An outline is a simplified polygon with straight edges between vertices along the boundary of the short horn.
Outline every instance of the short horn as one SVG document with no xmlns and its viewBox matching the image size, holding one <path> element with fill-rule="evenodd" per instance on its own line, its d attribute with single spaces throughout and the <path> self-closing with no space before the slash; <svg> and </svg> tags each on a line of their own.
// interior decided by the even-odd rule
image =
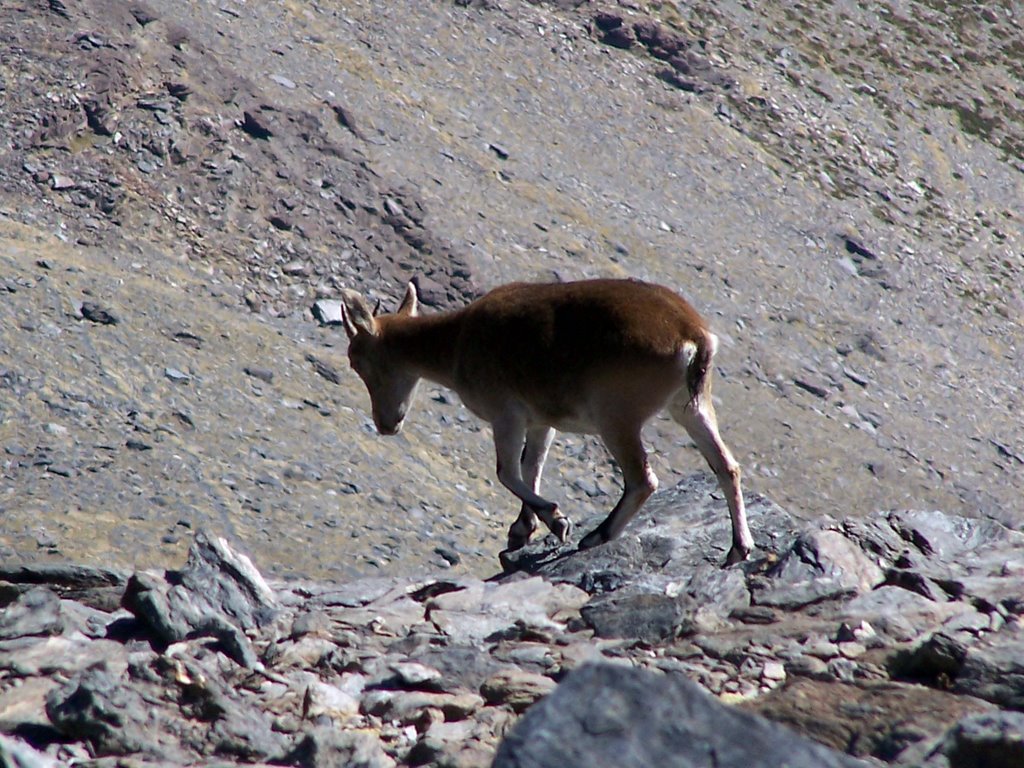
<svg viewBox="0 0 1024 768">
<path fill-rule="evenodd" d="M 399 307 L 398 313 L 412 317 L 418 316 L 418 297 L 415 282 L 408 282 L 405 294 Z"/>
<path fill-rule="evenodd" d="M 341 316 L 344 327 L 347 334 L 350 339 L 354 338 L 357 334 L 358 330 L 351 318 L 350 314 L 343 303 L 341 306 Z"/>
<path fill-rule="evenodd" d="M 350 289 L 342 289 L 343 320 L 347 333 L 351 339 L 364 332 L 374 336 L 377 331 L 376 321 L 366 300 L 357 292 Z"/>
</svg>

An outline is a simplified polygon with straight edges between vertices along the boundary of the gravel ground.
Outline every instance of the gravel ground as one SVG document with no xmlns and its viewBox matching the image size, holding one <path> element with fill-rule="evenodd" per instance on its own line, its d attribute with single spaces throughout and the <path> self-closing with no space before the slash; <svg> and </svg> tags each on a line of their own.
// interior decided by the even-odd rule
<svg viewBox="0 0 1024 768">
<path fill-rule="evenodd" d="M 0 13 L 0 120 L 7 128 L 0 149 L 0 558 L 164 564 L 180 562 L 187 528 L 207 524 L 240 541 L 277 575 L 327 576 L 449 568 L 491 573 L 516 506 L 494 482 L 488 431 L 439 388 L 426 387 L 405 435 L 391 440 L 373 436 L 365 396 L 345 363 L 343 334 L 316 326 L 307 308 L 347 284 L 394 303 L 411 276 L 422 276 L 428 305 L 444 309 L 507 280 L 629 274 L 674 286 L 705 312 L 722 339 L 716 388 L 723 431 L 745 469 L 748 486 L 802 516 L 860 516 L 877 509 L 934 508 L 1021 525 L 1021 351 L 1024 175 L 1019 13 L 1012 5 L 956 11 L 913 2 L 875 12 L 855 4 L 780 4 L 767 10 L 736 3 L 369 3 L 82 3 L 8 3 Z M 618 480 L 594 441 L 567 435 L 556 443 L 545 487 L 576 520 L 611 505 Z M 658 420 L 648 431 L 665 485 L 701 466 L 699 456 L 673 424 Z"/>
</svg>

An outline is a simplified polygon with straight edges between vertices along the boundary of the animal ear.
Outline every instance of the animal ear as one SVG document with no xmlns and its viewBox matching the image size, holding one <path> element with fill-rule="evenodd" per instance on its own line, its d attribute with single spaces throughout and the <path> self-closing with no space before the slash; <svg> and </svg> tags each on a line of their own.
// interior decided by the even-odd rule
<svg viewBox="0 0 1024 768">
<path fill-rule="evenodd" d="M 408 316 L 414 317 L 419 314 L 418 309 L 419 305 L 417 291 L 413 282 L 408 283 L 404 297 L 396 313 Z"/>
<path fill-rule="evenodd" d="M 377 324 L 370 306 L 362 295 L 352 289 L 342 289 L 342 318 L 345 329 L 350 339 L 361 333 L 376 335 L 377 331 Z"/>
</svg>

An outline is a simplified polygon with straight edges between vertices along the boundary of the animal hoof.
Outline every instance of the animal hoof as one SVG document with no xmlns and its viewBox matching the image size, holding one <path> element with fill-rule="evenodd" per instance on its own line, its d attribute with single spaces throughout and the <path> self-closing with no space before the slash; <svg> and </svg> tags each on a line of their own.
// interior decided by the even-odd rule
<svg viewBox="0 0 1024 768">
<path fill-rule="evenodd" d="M 728 567 L 747 560 L 752 550 L 748 548 L 741 548 L 734 544 L 731 548 L 725 560 L 724 566 Z"/>
<path fill-rule="evenodd" d="M 506 550 L 499 552 L 499 560 L 503 573 L 509 573 L 517 570 L 516 564 L 514 562 L 511 557 L 511 550 Z"/>
<path fill-rule="evenodd" d="M 563 544 L 567 542 L 571 531 L 572 525 L 571 521 L 567 518 L 563 517 L 559 517 L 552 522 L 551 531 L 559 540 Z"/>
<path fill-rule="evenodd" d="M 605 543 L 605 539 L 599 527 L 585 536 L 579 543 L 579 549 L 584 550 L 592 548 L 601 544 Z"/>
</svg>

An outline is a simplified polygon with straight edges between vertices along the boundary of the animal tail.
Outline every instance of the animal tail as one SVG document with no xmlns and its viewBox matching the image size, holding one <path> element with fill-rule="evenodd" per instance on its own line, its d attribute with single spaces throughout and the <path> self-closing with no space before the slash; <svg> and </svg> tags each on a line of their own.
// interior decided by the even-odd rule
<svg viewBox="0 0 1024 768">
<path fill-rule="evenodd" d="M 687 368 L 686 377 L 686 382 L 689 393 L 688 407 L 695 407 L 698 399 L 704 393 L 711 371 L 711 365 L 718 346 L 718 339 L 712 332 L 708 331 L 703 334 L 697 343 L 696 350 Z"/>
</svg>

